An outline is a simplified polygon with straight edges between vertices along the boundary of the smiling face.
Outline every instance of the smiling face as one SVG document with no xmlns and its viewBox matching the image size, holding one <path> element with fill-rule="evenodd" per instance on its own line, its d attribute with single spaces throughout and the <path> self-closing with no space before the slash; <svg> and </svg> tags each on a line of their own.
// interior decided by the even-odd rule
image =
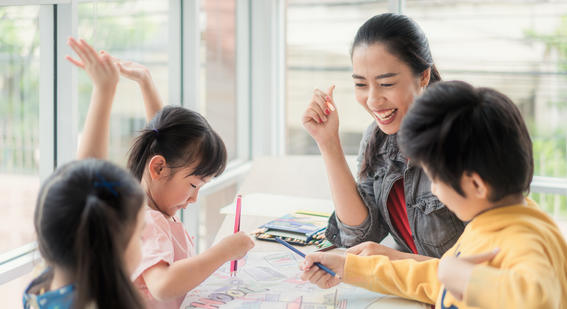
<svg viewBox="0 0 567 309">
<path fill-rule="evenodd" d="M 353 79 L 355 86 L 355 98 L 375 120 L 382 131 L 387 134 L 395 134 L 399 129 L 402 120 L 416 96 L 420 94 L 423 88 L 429 83 L 429 68 L 417 77 L 408 65 L 386 50 L 385 46 L 379 42 L 371 45 L 362 44 L 354 48 L 352 56 L 353 70 Z"/>
</svg>

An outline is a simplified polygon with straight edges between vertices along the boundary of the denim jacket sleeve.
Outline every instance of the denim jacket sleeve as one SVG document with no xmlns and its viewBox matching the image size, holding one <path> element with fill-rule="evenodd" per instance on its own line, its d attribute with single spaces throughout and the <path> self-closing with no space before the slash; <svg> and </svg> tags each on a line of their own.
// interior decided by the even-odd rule
<svg viewBox="0 0 567 309">
<path fill-rule="evenodd" d="M 361 198 L 368 210 L 369 216 L 365 219 L 363 223 L 357 226 L 352 226 L 342 223 L 334 212 L 329 220 L 326 235 L 328 240 L 340 247 L 350 247 L 367 240 L 379 242 L 387 236 L 389 230 L 380 213 L 377 206 L 374 191 L 374 179 L 370 176 L 366 177 L 357 177 L 357 190 Z M 360 144 L 359 153 L 357 159 L 359 171 L 364 158 L 364 153 L 369 139 L 374 131 L 375 122 L 368 127 Z"/>
</svg>

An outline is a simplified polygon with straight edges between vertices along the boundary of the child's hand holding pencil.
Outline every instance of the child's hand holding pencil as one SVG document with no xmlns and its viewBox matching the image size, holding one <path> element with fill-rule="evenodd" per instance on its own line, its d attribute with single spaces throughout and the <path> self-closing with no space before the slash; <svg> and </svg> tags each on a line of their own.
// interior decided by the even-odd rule
<svg viewBox="0 0 567 309">
<path fill-rule="evenodd" d="M 237 195 L 236 204 L 235 220 L 234 229 L 234 233 L 236 233 L 240 232 L 241 209 L 242 204 L 242 197 L 239 193 L 239 195 Z M 232 276 L 236 276 L 237 269 L 237 265 L 238 261 L 237 260 L 233 260 L 232 262 L 231 260 L 230 271 L 230 275 Z"/>
<path fill-rule="evenodd" d="M 246 255 L 249 250 L 253 248 L 255 244 L 254 241 L 246 232 L 241 231 L 234 234 L 232 234 L 222 239 L 217 245 L 221 251 L 225 253 L 225 257 L 226 261 L 230 261 L 237 260 L 242 258 Z"/>
<path fill-rule="evenodd" d="M 339 284 L 344 275 L 345 256 L 331 253 L 316 252 L 306 255 L 306 256 L 302 266 L 303 273 L 301 276 L 301 280 L 309 281 L 321 288 L 326 289 L 331 288 Z M 326 266 L 327 268 L 332 270 L 337 275 L 332 276 L 325 271 L 319 268 L 315 263 L 319 263 Z"/>
</svg>

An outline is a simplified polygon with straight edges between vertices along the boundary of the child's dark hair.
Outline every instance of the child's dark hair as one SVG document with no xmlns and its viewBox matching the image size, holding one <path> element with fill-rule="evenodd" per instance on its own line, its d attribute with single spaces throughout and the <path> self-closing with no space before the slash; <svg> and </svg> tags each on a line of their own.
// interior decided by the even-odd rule
<svg viewBox="0 0 567 309">
<path fill-rule="evenodd" d="M 531 139 L 519 110 L 507 96 L 491 88 L 475 88 L 463 81 L 439 82 L 426 90 L 424 94 L 417 99 L 404 118 L 398 137 L 398 141 L 403 153 L 409 158 L 426 167 L 430 177 L 452 186 L 456 192 L 464 196 L 461 186 L 461 178 L 465 173 L 476 172 L 491 188 L 490 201 L 495 202 L 508 195 L 522 193 L 528 193 L 533 174 L 534 165 Z"/>
<path fill-rule="evenodd" d="M 204 117 L 198 113 L 179 106 L 167 106 L 156 115 L 136 139 L 130 151 L 127 165 L 137 179 L 141 181 L 147 162 L 155 155 L 163 155 L 169 168 L 180 168 L 187 167 L 194 163 L 199 163 L 191 174 L 201 176 L 218 176 L 225 170 L 227 159 L 227 153 L 224 143 L 220 137 L 211 127 Z"/>
<path fill-rule="evenodd" d="M 357 31 L 351 50 L 351 56 L 356 48 L 361 45 L 371 45 L 377 43 L 383 44 L 388 51 L 410 67 L 413 73 L 417 76 L 429 68 L 431 68 L 429 85 L 441 80 L 440 75 L 434 64 L 427 38 L 418 25 L 411 19 L 405 15 L 390 13 L 384 13 L 373 17 L 366 21 Z M 377 126 L 366 147 L 363 164 L 359 174 L 362 176 L 375 169 L 375 149 L 378 138 L 382 138 L 386 136 Z"/>
<path fill-rule="evenodd" d="M 47 262 L 58 267 L 72 275 L 76 291 L 73 302 L 73 308 L 85 308 L 91 304 L 98 308 L 141 308 L 143 304 L 127 273 L 124 262 L 124 252 L 135 230 L 138 214 L 144 202 L 145 195 L 138 182 L 125 170 L 108 162 L 92 159 L 70 162 L 57 169 L 44 183 L 39 193 L 34 216 L 34 222 L 40 252 Z"/>
</svg>

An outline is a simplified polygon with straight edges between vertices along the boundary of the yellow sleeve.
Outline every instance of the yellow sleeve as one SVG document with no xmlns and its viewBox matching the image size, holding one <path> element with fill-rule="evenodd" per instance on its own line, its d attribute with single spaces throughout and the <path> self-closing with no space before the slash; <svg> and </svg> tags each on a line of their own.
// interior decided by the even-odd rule
<svg viewBox="0 0 567 309">
<path fill-rule="evenodd" d="M 441 284 L 437 277 L 439 259 L 433 259 L 421 262 L 409 259 L 403 260 L 390 261 L 388 257 L 382 256 L 360 256 L 348 254 L 346 258 L 344 273 L 344 282 L 350 284 L 381 293 L 399 296 L 405 298 L 411 299 L 430 304 L 434 304 L 441 289 Z"/>
<path fill-rule="evenodd" d="M 562 296 L 560 280 L 541 245 L 529 250 L 522 250 L 507 258 L 510 262 L 500 268 L 483 265 L 476 266 L 473 270 L 463 300 L 467 305 L 485 308 L 559 308 Z"/>
</svg>

